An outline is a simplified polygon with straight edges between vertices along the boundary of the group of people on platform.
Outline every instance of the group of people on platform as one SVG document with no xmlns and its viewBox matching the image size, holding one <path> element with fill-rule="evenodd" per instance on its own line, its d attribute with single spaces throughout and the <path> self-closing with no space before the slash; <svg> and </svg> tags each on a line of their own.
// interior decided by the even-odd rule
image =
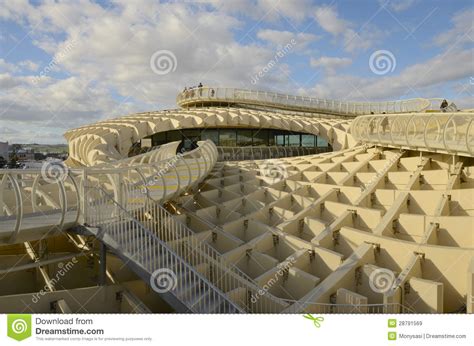
<svg viewBox="0 0 474 346">
<path fill-rule="evenodd" d="M 196 96 L 196 90 L 200 98 L 203 94 L 203 86 L 201 82 L 196 86 L 192 86 L 188 88 L 185 86 L 182 93 L 184 94 L 185 98 L 193 97 Z M 444 98 L 440 106 L 440 110 L 443 112 L 453 111 L 457 111 L 457 107 L 454 103 L 448 104 L 448 101 Z M 209 95 L 207 96 L 214 97 L 215 95 L 215 90 L 213 89 L 209 89 Z M 375 112 L 371 112 L 372 115 Z M 385 112 L 382 113 L 385 114 Z"/>
<path fill-rule="evenodd" d="M 187 88 L 185 85 L 183 92 L 185 98 L 192 97 L 193 97 L 196 95 L 196 91 L 199 96 L 202 96 L 203 92 L 203 86 L 201 82 L 196 86 L 194 86 Z M 213 89 L 209 89 L 209 95 L 210 97 L 214 97 L 215 95 L 215 90 Z"/>
</svg>

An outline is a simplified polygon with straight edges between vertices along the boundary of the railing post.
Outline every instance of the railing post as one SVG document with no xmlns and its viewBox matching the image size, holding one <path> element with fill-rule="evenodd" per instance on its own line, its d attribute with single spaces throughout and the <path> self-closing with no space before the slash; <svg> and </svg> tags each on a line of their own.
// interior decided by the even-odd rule
<svg viewBox="0 0 474 346">
<path fill-rule="evenodd" d="M 124 205 L 123 186 L 123 173 L 121 172 L 119 172 L 117 177 L 118 179 L 118 183 L 117 181 L 118 187 L 117 191 L 118 197 L 117 195 L 117 200 L 120 205 Z"/>
<path fill-rule="evenodd" d="M 88 186 L 87 188 L 88 180 L 88 173 L 87 168 L 84 168 L 82 172 L 83 173 L 82 182 L 83 182 L 82 187 L 82 201 L 81 199 L 83 215 L 84 223 L 88 223 L 88 213 L 87 196 L 87 192 Z"/>
</svg>

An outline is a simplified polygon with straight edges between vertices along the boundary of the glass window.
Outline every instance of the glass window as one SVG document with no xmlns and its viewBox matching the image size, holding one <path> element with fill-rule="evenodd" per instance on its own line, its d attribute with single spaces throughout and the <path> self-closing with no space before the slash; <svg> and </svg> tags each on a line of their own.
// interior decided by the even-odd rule
<svg viewBox="0 0 474 346">
<path fill-rule="evenodd" d="M 275 140 L 274 136 L 269 136 L 268 141 L 268 145 L 271 146 L 275 146 L 276 144 L 275 145 Z"/>
<path fill-rule="evenodd" d="M 298 134 L 292 134 L 288 135 L 288 141 L 286 142 L 286 146 L 300 146 L 300 135 Z"/>
<path fill-rule="evenodd" d="M 182 147 L 186 151 L 192 150 L 196 148 L 197 142 L 197 141 L 188 138 L 184 138 L 183 140 Z"/>
<path fill-rule="evenodd" d="M 196 129 L 184 129 L 186 130 L 181 130 L 181 132 L 184 138 L 195 139 L 195 138 L 199 138 L 200 140 L 201 133 L 200 135 L 200 130 Z"/>
<path fill-rule="evenodd" d="M 218 130 L 214 129 L 203 129 L 201 133 L 201 139 L 204 140 L 210 139 L 211 140 L 215 143 L 213 144 L 219 145 L 219 137 Z"/>
<path fill-rule="evenodd" d="M 303 134 L 302 136 L 302 140 L 301 145 L 304 147 L 315 147 L 315 137 L 316 136 L 312 135 Z"/>
<path fill-rule="evenodd" d="M 178 130 L 175 130 L 167 132 L 167 136 L 166 138 L 167 142 L 181 141 L 182 139 L 182 135 L 180 131 Z"/>
<path fill-rule="evenodd" d="M 319 136 L 317 136 L 317 146 L 320 147 L 326 147 L 328 146 L 328 142 L 323 138 Z"/>
<path fill-rule="evenodd" d="M 222 146 L 235 147 L 236 145 L 236 130 L 231 130 L 223 129 L 219 131 L 219 145 Z"/>
<path fill-rule="evenodd" d="M 323 138 L 309 134 L 282 130 L 263 128 L 199 128 L 193 129 L 173 130 L 160 133 L 156 133 L 151 136 L 153 145 L 160 145 L 175 141 L 182 141 L 185 148 L 189 150 L 194 146 L 194 143 L 200 140 L 212 140 L 216 145 L 221 146 L 243 147 L 250 146 L 285 146 L 298 147 L 300 146 L 309 148 L 316 147 L 330 147 L 327 141 Z"/>
<path fill-rule="evenodd" d="M 268 130 L 265 130 L 259 129 L 257 130 L 253 130 L 253 145 L 256 146 L 265 146 L 269 145 L 268 142 Z"/>
<path fill-rule="evenodd" d="M 285 144 L 285 135 L 281 134 L 275 134 L 274 137 L 275 145 L 280 146 L 284 146 Z"/>
<path fill-rule="evenodd" d="M 197 142 L 201 139 L 201 135 L 199 130 L 195 129 L 186 129 L 180 131 L 182 135 L 183 141 L 183 146 L 186 151 L 195 149 L 197 145 Z"/>
<path fill-rule="evenodd" d="M 167 142 L 166 139 L 166 132 L 159 132 L 161 133 L 157 133 L 153 135 L 152 136 L 152 145 L 155 146 L 164 144 Z"/>
<path fill-rule="evenodd" d="M 252 131 L 250 130 L 239 130 L 241 129 L 237 130 L 237 146 L 252 146 Z"/>
</svg>

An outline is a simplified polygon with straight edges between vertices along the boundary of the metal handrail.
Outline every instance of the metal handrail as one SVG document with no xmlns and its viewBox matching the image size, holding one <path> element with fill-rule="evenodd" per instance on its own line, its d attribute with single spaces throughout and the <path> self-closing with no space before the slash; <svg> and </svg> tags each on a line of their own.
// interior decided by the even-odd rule
<svg viewBox="0 0 474 346">
<path fill-rule="evenodd" d="M 161 240 L 176 245 L 172 248 L 180 258 L 188 259 L 194 267 L 205 264 L 209 269 L 209 281 L 226 292 L 244 289 L 243 298 L 238 299 L 239 305 L 247 312 L 277 312 L 282 310 L 286 305 L 284 301 L 267 292 L 264 293 L 259 301 L 251 303 L 248 299 L 262 289 L 249 277 L 232 264 L 227 262 L 220 253 L 203 241 L 187 226 L 175 218 L 159 204 L 148 198 L 142 208 L 135 208 L 128 212 L 133 212 L 141 225 L 151 232 Z M 86 222 L 91 225 L 97 224 L 93 216 L 102 208 L 95 202 L 89 209 Z M 123 187 L 125 195 L 133 195 L 133 191 L 137 189 L 136 184 L 128 184 Z M 115 215 L 111 218 L 103 219 L 102 222 L 114 223 Z"/>
<path fill-rule="evenodd" d="M 439 112 L 439 113 L 383 115 L 373 115 L 361 116 L 354 119 L 351 125 L 350 131 L 355 140 L 361 142 L 390 147 L 451 154 L 474 157 L 474 113 L 466 112 L 460 112 L 452 113 Z"/>
<path fill-rule="evenodd" d="M 238 147 L 229 147 L 217 146 L 218 154 L 217 161 L 231 161 L 256 160 L 278 158 L 319 154 L 330 151 L 330 147 L 307 147 L 291 146 L 287 147 L 281 146 L 260 146 Z M 284 154 L 279 153 L 281 150 L 285 150 Z"/>
<path fill-rule="evenodd" d="M 221 104 L 223 103 L 234 104 L 238 103 L 292 110 L 336 114 L 354 116 L 375 113 L 397 113 L 420 112 L 424 111 L 430 107 L 431 103 L 428 99 L 418 98 L 403 100 L 380 102 L 354 102 L 323 99 L 301 96 L 295 96 L 278 93 L 245 89 L 229 88 L 197 87 L 182 92 L 177 95 L 177 104 L 181 107 L 199 106 L 213 104 Z"/>
<path fill-rule="evenodd" d="M 328 314 L 329 313 L 416 313 L 416 311 L 409 307 L 405 305 L 398 303 L 367 304 L 351 304 L 329 303 L 311 303 L 305 302 L 305 306 L 304 311 L 307 312 Z M 287 302 L 292 305 L 295 304 L 301 304 L 301 302 L 294 300 L 290 300 L 286 299 Z"/>
<path fill-rule="evenodd" d="M 50 215 L 42 214 L 51 218 L 51 225 L 60 231 L 65 223 L 66 213 L 72 210 L 76 211 L 72 222 L 68 216 L 68 224 L 78 222 L 81 216 L 85 218 L 86 211 L 84 207 L 86 196 L 83 190 L 86 180 L 93 180 L 97 183 L 105 184 L 116 194 L 117 200 L 129 198 L 120 193 L 121 180 L 126 179 L 134 184 L 135 190 L 145 189 L 148 196 L 152 195 L 155 200 L 165 200 L 175 197 L 186 189 L 202 181 L 212 168 L 217 159 L 217 151 L 213 142 L 209 140 L 200 142 L 198 148 L 175 157 L 147 163 L 143 163 L 127 167 L 87 167 L 71 169 L 64 167 L 64 176 L 54 181 L 45 180 L 45 172 L 41 169 L 0 169 L 0 205 L 2 213 L 5 203 L 3 199 L 5 195 L 4 190 L 8 189 L 13 191 L 15 197 L 14 206 L 11 206 L 12 213 L 16 215 L 15 225 L 7 224 L 12 233 L 11 242 L 15 241 L 22 230 L 22 220 L 32 214 L 25 214 L 26 203 L 32 203 L 32 210 L 35 210 L 36 197 L 26 198 L 29 194 L 36 195 L 38 188 L 38 181 L 42 176 L 43 186 L 57 185 L 59 199 L 56 206 L 57 220 Z M 163 189 L 158 195 L 149 192 L 149 183 L 157 184 L 152 180 L 156 176 L 162 177 Z M 75 194 L 76 206 L 68 206 L 66 195 L 66 190 L 71 191 Z M 172 178 L 163 179 L 163 173 Z M 150 157 L 156 152 L 149 152 Z"/>
<path fill-rule="evenodd" d="M 169 292 L 187 306 L 191 312 L 215 312 L 219 313 L 242 312 L 244 311 L 227 297 L 219 288 L 214 285 L 176 252 L 134 217 L 107 192 L 101 187 L 92 187 L 106 197 L 98 205 L 96 200 L 89 211 L 87 223 L 100 228 L 99 234 L 103 235 L 108 234 L 118 245 L 117 251 L 124 251 L 150 273 L 150 280 L 154 280 L 153 273 L 164 268 L 177 270 L 176 278 L 168 277 L 176 285 L 170 285 Z M 111 203 L 119 209 L 120 213 L 112 220 L 103 218 L 101 212 L 101 205 L 107 205 Z M 213 300 L 217 300 L 217 304 L 210 306 L 210 301 L 201 299 L 203 294 L 210 296 Z M 214 311 L 209 311 L 209 308 L 214 308 Z M 126 222 L 131 221 L 133 226 Z"/>
<path fill-rule="evenodd" d="M 245 298 L 238 300 L 240 305 L 249 313 L 256 312 L 278 312 L 287 307 L 284 300 L 273 295 L 267 291 L 262 292 L 260 288 L 255 281 L 233 264 L 226 261 L 220 253 L 203 240 L 184 223 L 176 219 L 165 209 L 160 205 L 156 203 L 150 203 L 147 207 L 146 212 L 149 218 L 144 221 L 144 225 L 158 234 L 160 237 L 169 242 L 179 243 L 184 241 L 186 245 L 183 247 L 176 245 L 174 250 L 184 258 L 191 258 L 195 266 L 204 263 L 208 263 L 212 270 L 210 274 L 217 286 L 227 292 L 241 288 L 245 289 Z M 261 300 L 254 302 L 249 301 L 250 297 L 258 292 L 262 296 Z M 216 228 L 210 228 L 212 232 L 221 233 Z"/>
<path fill-rule="evenodd" d="M 137 225 L 133 224 L 127 233 L 117 222 L 123 214 L 123 209 L 127 210 L 128 214 L 132 213 L 143 216 L 145 211 L 152 212 L 158 222 L 151 223 L 145 219 L 141 221 L 156 235 L 165 232 L 164 240 L 179 242 L 184 238 L 185 246 L 172 249 L 176 254 L 191 261 L 194 257 L 194 265 L 204 264 L 208 266 L 208 281 L 214 283 L 225 291 L 238 296 L 233 298 L 238 301 L 241 308 L 248 312 L 279 312 L 285 307 L 285 303 L 280 299 L 265 293 L 257 303 L 248 302 L 250 297 L 261 289 L 245 275 L 225 261 L 223 257 L 212 247 L 200 241 L 196 235 L 188 228 L 177 221 L 151 198 L 148 187 L 145 194 L 141 191 L 153 174 L 157 172 L 157 163 L 135 167 L 123 168 L 106 168 L 102 169 L 92 168 L 74 169 L 68 172 L 70 179 L 81 180 L 81 192 L 83 203 L 82 207 L 84 223 L 88 225 L 105 225 L 106 229 L 116 236 L 125 237 L 139 233 L 149 238 Z M 217 157 L 217 150 L 213 143 L 209 141 L 201 144 L 195 151 L 184 154 L 178 163 L 183 168 L 182 172 L 188 175 L 188 179 L 182 178 L 176 169 L 175 178 L 177 184 L 187 188 L 200 182 L 209 172 L 213 167 Z M 115 184 L 114 188 L 107 187 L 115 202 L 111 202 L 110 198 L 106 201 L 96 195 L 99 188 L 105 191 L 104 183 Z M 197 174 L 192 174 L 190 166 L 193 162 L 199 167 Z M 123 175 L 127 173 L 137 175 L 134 180 L 125 180 Z M 166 195 L 172 196 L 180 192 L 179 187 Z M 20 170 L 22 174 L 33 174 L 36 172 Z M 148 246 L 142 240 L 137 246 Z M 149 169 L 152 174 L 144 174 L 145 169 Z M 168 163 L 168 159 L 160 163 Z M 165 231 L 161 227 L 168 226 Z"/>
</svg>

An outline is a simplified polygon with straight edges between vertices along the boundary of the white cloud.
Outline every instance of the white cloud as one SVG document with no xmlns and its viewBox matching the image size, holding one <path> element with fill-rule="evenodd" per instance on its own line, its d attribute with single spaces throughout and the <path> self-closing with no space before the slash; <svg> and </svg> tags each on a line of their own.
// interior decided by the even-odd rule
<svg viewBox="0 0 474 346">
<path fill-rule="evenodd" d="M 5 74 L 0 74 L 0 90 L 4 90 L 12 88 L 17 86 L 21 84 L 21 81 L 15 78 L 9 74 L 7 73 L 3 73 Z"/>
<path fill-rule="evenodd" d="M 215 8 L 228 13 L 236 13 L 245 15 L 259 21 L 268 22 L 273 22 L 284 17 L 285 19 L 293 21 L 296 23 L 300 22 L 309 16 L 313 7 L 312 0 L 242 0 L 237 1 L 221 0 L 208 0 L 201 3 L 211 3 Z"/>
<path fill-rule="evenodd" d="M 394 99 L 408 95 L 412 97 L 444 97 L 440 92 L 439 85 L 447 83 L 451 81 L 468 80 L 470 76 L 474 75 L 474 66 L 472 63 L 472 57 L 474 53 L 474 48 L 460 51 L 451 51 L 447 53 L 438 55 L 426 61 L 405 68 L 400 74 L 395 76 L 373 77 L 368 78 L 345 75 L 330 75 L 313 88 L 313 92 L 319 97 L 361 100 L 381 100 Z"/>
<path fill-rule="evenodd" d="M 349 28 L 350 23 L 347 21 L 339 18 L 338 14 L 334 8 L 327 6 L 318 7 L 315 12 L 315 17 L 319 25 L 326 31 L 330 33 L 335 36 L 343 35 Z"/>
<path fill-rule="evenodd" d="M 334 7 L 326 6 L 322 6 L 317 8 L 316 9 L 314 15 L 317 22 L 324 30 L 332 35 L 336 39 L 342 39 L 344 49 L 349 52 L 364 51 L 366 50 L 381 40 L 384 35 L 384 33 L 372 25 L 365 24 L 359 31 L 354 30 L 355 24 L 340 18 L 339 15 Z"/>
<path fill-rule="evenodd" d="M 68 128 L 93 121 L 101 117 L 126 114 L 130 112 L 175 107 L 175 95 L 185 86 L 195 85 L 200 82 L 210 85 L 251 87 L 251 77 L 274 57 L 275 48 L 270 46 L 259 46 L 253 43 L 239 43 L 234 37 L 234 30 L 243 24 L 227 12 L 212 11 L 202 6 L 189 6 L 185 3 L 161 3 L 138 1 L 114 1 L 112 9 L 106 10 L 96 4 L 91 4 L 85 1 L 59 4 L 47 3 L 36 6 L 10 3 L 1 11 L 0 16 L 31 26 L 38 25 L 33 34 L 33 43 L 55 57 L 61 56 L 36 85 L 30 85 L 35 75 L 19 77 L 9 74 L 1 77 L 0 85 L 7 92 L 0 95 L 1 119 L 31 125 L 44 121 L 51 121 L 53 114 L 59 114 L 58 127 Z M 150 66 L 150 59 L 154 52 L 161 49 L 171 50 L 177 58 L 176 71 L 163 76 L 154 74 Z M 264 88 L 289 85 L 285 73 L 289 73 L 289 66 L 280 63 L 258 83 Z M 296 38 L 305 45 L 316 37 L 311 34 L 295 34 Z M 61 80 L 53 78 L 57 72 L 62 72 L 71 77 Z M 49 64 L 43 62 L 35 74 L 39 75 Z M 14 68 L 5 62 L 0 61 L 3 65 Z M 24 66 L 36 67 L 25 62 Z"/>
<path fill-rule="evenodd" d="M 474 35 L 474 9 L 471 8 L 464 11 L 459 12 L 452 17 L 451 21 L 454 27 L 449 30 L 442 33 L 435 37 L 434 41 L 437 45 L 442 46 L 450 46 L 456 43 L 461 44 L 465 43 L 472 44 Z"/>
<path fill-rule="evenodd" d="M 39 64 L 34 62 L 30 60 L 26 60 L 19 62 L 18 65 L 23 68 L 30 71 L 37 71 L 39 67 Z"/>
<path fill-rule="evenodd" d="M 435 42 L 441 46 L 445 46 L 443 52 L 425 61 L 408 66 L 397 75 L 365 77 L 329 74 L 317 85 L 312 89 L 312 93 L 319 97 L 336 98 L 365 101 L 394 99 L 402 97 L 449 97 L 446 95 L 454 93 L 453 101 L 461 107 L 470 108 L 474 107 L 474 99 L 472 95 L 472 88 L 469 84 L 471 78 L 474 74 L 474 50 L 470 44 L 463 47 L 462 43 L 471 43 L 472 31 L 472 21 L 473 13 L 471 9 L 455 14 L 452 19 L 453 27 L 435 37 Z M 336 14 L 334 12 L 328 17 L 336 19 L 332 29 L 333 33 L 343 33 L 348 24 L 344 22 L 338 22 L 337 17 L 330 17 Z"/>
<path fill-rule="evenodd" d="M 316 35 L 309 33 L 298 33 L 287 31 L 283 31 L 267 29 L 257 31 L 257 37 L 272 44 L 276 46 L 284 46 L 294 40 L 298 49 L 303 49 L 313 42 L 317 41 L 320 37 Z"/>
<path fill-rule="evenodd" d="M 352 64 L 352 59 L 348 58 L 321 56 L 323 57 L 317 58 L 311 58 L 310 63 L 312 67 L 320 68 L 324 69 L 326 73 L 331 74 L 335 73 L 336 70 L 346 67 Z"/>
<path fill-rule="evenodd" d="M 171 2 L 162 3 L 145 0 L 117 0 L 107 9 L 94 2 L 81 0 L 72 2 L 48 2 L 33 6 L 25 1 L 6 1 L 0 8 L 0 17 L 17 22 L 28 31 L 32 28 L 32 43 L 50 55 L 50 61 L 44 60 L 39 65 L 34 57 L 16 64 L 0 59 L 0 128 L 22 128 L 20 138 L 27 138 L 35 133 L 35 127 L 41 127 L 40 138 L 45 133 L 58 134 L 66 129 L 97 120 L 139 111 L 175 107 L 175 94 L 184 87 L 199 83 L 222 86 L 252 87 L 252 77 L 275 58 L 276 46 L 284 45 L 294 39 L 300 52 L 319 39 L 319 35 L 266 28 L 263 23 L 277 19 L 299 21 L 313 15 L 321 27 L 336 42 L 340 42 L 347 52 L 364 51 L 380 41 L 384 33 L 372 26 L 364 26 L 360 33 L 355 24 L 342 18 L 334 8 L 325 6 L 315 8 L 306 1 L 260 1 L 254 0 L 232 1 L 211 0 L 199 3 Z M 402 70 L 399 75 L 364 77 L 335 74 L 352 63 L 350 58 L 319 55 L 310 62 L 310 66 L 324 68 L 325 75 L 321 82 L 311 90 L 298 89 L 303 93 L 331 98 L 356 99 L 393 99 L 404 95 L 411 85 L 422 96 L 440 96 L 438 86 L 449 81 L 455 82 L 472 75 L 472 50 L 458 49 L 445 55 L 441 55 Z M 258 81 L 258 86 L 263 89 L 296 90 L 288 77 L 294 65 L 281 61 Z M 172 51 L 177 59 L 177 71 L 164 75 L 155 75 L 150 67 L 150 59 L 154 52 L 164 49 Z M 442 46 L 462 36 L 473 25 L 464 11 L 453 18 L 453 28 L 438 36 L 435 41 Z M 248 36 L 255 34 L 265 45 L 235 34 L 248 25 L 237 13 L 262 21 Z M 51 60 L 55 65 L 39 79 L 34 78 L 43 73 Z M 49 127 L 54 127 L 54 131 L 47 132 Z M 465 100 L 467 95 L 460 93 Z"/>
<path fill-rule="evenodd" d="M 401 12 L 406 10 L 413 6 L 418 0 L 378 0 L 381 5 L 386 7 L 396 12 Z"/>
<path fill-rule="evenodd" d="M 0 72 L 13 72 L 18 71 L 18 68 L 13 64 L 9 63 L 3 59 L 1 57 L 0 60 Z"/>
<path fill-rule="evenodd" d="M 220 84 L 234 84 L 245 76 L 250 74 L 253 68 L 265 64 L 273 54 L 273 49 L 262 47 L 252 44 L 240 44 L 234 41 L 232 30 L 242 24 L 237 19 L 221 13 L 195 11 L 187 7 L 176 4 L 168 4 L 148 16 L 156 19 L 151 21 L 133 8 L 129 7 L 127 3 L 120 13 L 109 13 L 96 19 L 88 26 L 70 53 L 66 56 L 61 65 L 73 74 L 96 80 L 113 87 L 125 96 L 131 95 L 135 98 L 145 102 L 152 100 L 158 104 L 170 106 L 174 103 L 164 103 L 174 99 L 176 92 L 186 85 L 193 85 L 211 80 L 220 80 Z M 177 67 L 175 72 L 162 76 L 155 75 L 150 68 L 150 58 L 156 50 L 171 50 L 177 58 Z"/>
<path fill-rule="evenodd" d="M 6 121 L 0 120 L 0 139 L 3 141 L 7 141 L 11 144 L 22 143 L 40 143 L 57 144 L 65 142 L 62 136 L 65 129 L 54 127 L 54 124 L 44 124 L 44 126 L 39 125 L 31 128 L 27 128 L 23 127 L 19 130 L 16 122 Z"/>
<path fill-rule="evenodd" d="M 274 17 L 283 16 L 292 19 L 296 21 L 300 21 L 307 17 L 310 11 L 308 11 L 312 6 L 311 0 L 296 0 L 288 1 L 282 0 L 278 1 L 272 0 L 258 0 L 258 5 L 262 10 L 263 13 L 270 14 L 270 18 Z"/>
<path fill-rule="evenodd" d="M 102 114 L 108 114 L 119 104 L 112 99 L 108 90 L 103 87 L 87 84 L 87 82 L 76 77 L 72 77 L 60 80 L 50 80 L 46 83 L 35 84 L 32 76 L 22 76 L 0 75 L 0 86 L 8 92 L 0 93 L 0 120 L 28 124 L 29 127 L 47 125 L 67 129 L 98 118 Z"/>
</svg>

